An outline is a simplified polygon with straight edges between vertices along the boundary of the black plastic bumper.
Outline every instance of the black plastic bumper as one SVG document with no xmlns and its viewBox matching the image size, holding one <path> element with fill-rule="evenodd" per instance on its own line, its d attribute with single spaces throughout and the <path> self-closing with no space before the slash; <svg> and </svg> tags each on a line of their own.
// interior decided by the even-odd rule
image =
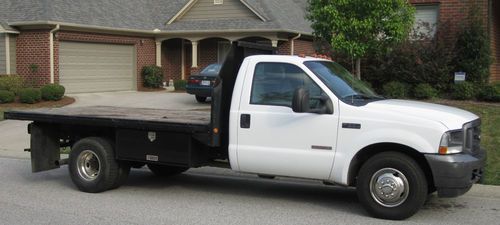
<svg viewBox="0 0 500 225">
<path fill-rule="evenodd" d="M 479 153 L 475 155 L 464 154 L 442 155 L 429 154 L 425 155 L 432 171 L 435 186 L 438 192 L 438 197 L 455 197 L 466 193 L 472 186 L 475 183 L 481 178 L 486 160 L 486 153 L 482 148 Z"/>
<path fill-rule="evenodd" d="M 188 86 L 186 87 L 186 91 L 189 95 L 190 94 L 203 97 L 211 97 L 212 95 L 212 87 L 192 87 Z"/>
</svg>

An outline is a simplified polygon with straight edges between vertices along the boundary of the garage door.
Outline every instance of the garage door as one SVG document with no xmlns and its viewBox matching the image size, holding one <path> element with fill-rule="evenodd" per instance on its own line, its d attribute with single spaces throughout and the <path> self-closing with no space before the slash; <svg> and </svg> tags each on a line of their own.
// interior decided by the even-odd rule
<svg viewBox="0 0 500 225">
<path fill-rule="evenodd" d="M 135 72 L 134 47 L 131 45 L 119 45 L 90 43 L 70 42 L 60 42 L 59 53 L 59 68 L 60 84 L 66 87 L 67 93 L 99 92 L 112 91 L 135 90 Z"/>
</svg>

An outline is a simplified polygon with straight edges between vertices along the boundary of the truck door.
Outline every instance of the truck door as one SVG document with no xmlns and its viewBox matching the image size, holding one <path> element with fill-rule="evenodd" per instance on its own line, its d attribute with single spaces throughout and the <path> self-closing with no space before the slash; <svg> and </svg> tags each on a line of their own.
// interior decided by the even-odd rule
<svg viewBox="0 0 500 225">
<path fill-rule="evenodd" d="M 238 116 L 237 143 L 237 158 L 240 171 L 262 174 L 288 176 L 321 179 L 328 179 L 333 165 L 336 143 L 338 124 L 338 105 L 332 94 L 328 95 L 321 87 L 317 77 L 312 78 L 297 65 L 287 63 L 262 62 L 249 66 L 245 82 L 253 85 L 247 85 L 243 88 Z M 294 91 L 301 86 L 310 92 L 310 104 L 312 108 L 320 106 L 320 98 L 329 98 L 333 101 L 334 109 L 334 114 L 298 113 L 293 112 L 291 107 Z"/>
</svg>

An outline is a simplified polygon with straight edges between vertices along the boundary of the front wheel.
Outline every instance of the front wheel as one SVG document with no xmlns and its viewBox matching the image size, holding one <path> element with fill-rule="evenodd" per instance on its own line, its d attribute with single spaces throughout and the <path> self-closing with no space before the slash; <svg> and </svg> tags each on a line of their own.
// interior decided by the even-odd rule
<svg viewBox="0 0 500 225">
<path fill-rule="evenodd" d="M 360 201 L 368 212 L 375 217 L 385 219 L 400 220 L 405 219 L 413 215 L 420 209 L 427 199 L 428 189 L 427 181 L 424 173 L 416 161 L 406 155 L 395 152 L 384 152 L 376 155 L 366 161 L 361 168 L 358 174 L 357 183 L 357 193 Z"/>
</svg>

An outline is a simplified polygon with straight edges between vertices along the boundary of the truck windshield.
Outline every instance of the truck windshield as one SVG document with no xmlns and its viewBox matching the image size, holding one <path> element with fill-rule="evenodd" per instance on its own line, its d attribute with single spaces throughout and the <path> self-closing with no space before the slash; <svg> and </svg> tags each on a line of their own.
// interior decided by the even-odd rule
<svg viewBox="0 0 500 225">
<path fill-rule="evenodd" d="M 342 101 L 349 104 L 354 104 L 383 99 L 361 81 L 354 77 L 353 75 L 340 65 L 334 62 L 328 61 L 308 61 L 303 64 L 310 69 L 317 77 L 321 79 L 326 86 Z"/>
</svg>

